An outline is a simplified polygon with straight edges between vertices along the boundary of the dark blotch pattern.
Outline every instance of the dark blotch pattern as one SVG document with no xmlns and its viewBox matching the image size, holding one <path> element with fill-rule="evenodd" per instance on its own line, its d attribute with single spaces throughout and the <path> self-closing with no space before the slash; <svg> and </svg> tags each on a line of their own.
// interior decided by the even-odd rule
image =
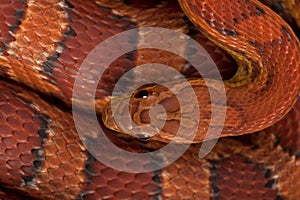
<svg viewBox="0 0 300 200">
<path fill-rule="evenodd" d="M 44 158 L 43 155 L 44 150 L 43 150 L 42 146 L 44 143 L 44 142 L 48 137 L 48 126 L 50 122 L 51 124 L 51 118 L 50 120 L 49 116 L 42 114 L 35 114 L 35 116 L 40 122 L 40 127 L 37 132 L 41 139 L 41 148 L 36 148 L 31 150 L 31 151 L 34 156 L 34 158 L 32 170 L 34 173 L 38 173 L 40 170 L 43 163 Z M 34 184 L 34 180 L 35 176 L 34 175 L 32 176 L 27 176 L 22 178 L 24 184 L 29 186 L 33 186 Z"/>
<path fill-rule="evenodd" d="M 230 30 L 224 29 L 222 32 L 223 35 L 229 35 L 227 36 L 237 37 L 238 35 L 236 31 L 234 30 Z"/>
<path fill-rule="evenodd" d="M 78 199 L 101 199 L 106 198 L 129 199 L 159 199 L 161 192 L 160 188 L 162 181 L 160 176 L 161 172 L 160 171 L 145 173 L 131 173 L 116 170 L 105 165 L 100 162 L 92 155 L 88 153 L 88 158 L 85 165 L 85 173 L 87 177 L 87 183 L 85 188 L 78 197 Z M 117 146 L 127 151 L 140 153 L 146 151 L 140 148 L 142 147 L 135 141 L 127 141 L 117 138 L 113 135 L 107 135 L 108 138 Z M 157 165 L 150 160 L 143 162 L 136 160 L 134 161 L 127 159 L 118 158 L 118 155 L 110 157 L 110 160 L 121 164 L 125 162 L 125 165 L 137 166 L 152 166 Z M 98 158 L 101 157 L 103 158 L 107 156 L 105 153 L 94 150 L 95 148 L 99 148 L 98 139 L 88 139 L 88 143 L 89 149 L 96 153 Z M 109 149 L 109 147 L 104 144 L 103 149 Z M 162 160 L 157 161 L 162 163 Z"/>
<path fill-rule="evenodd" d="M 59 44 L 62 50 L 59 54 L 55 55 L 55 59 L 48 59 L 47 64 L 44 65 L 45 73 L 60 90 L 64 91 L 63 96 L 70 99 L 72 95 L 73 83 L 81 64 L 91 50 L 97 45 L 109 37 L 116 34 L 136 27 L 135 23 L 131 22 L 129 17 L 114 14 L 111 8 L 109 8 L 100 1 L 97 4 L 93 1 L 88 1 L 84 2 L 76 0 L 66 2 L 69 8 L 67 10 L 69 19 L 71 23 L 64 35 L 64 39 Z M 104 72 L 95 95 L 100 99 L 108 95 L 112 90 L 116 81 L 123 74 L 134 66 L 133 60 L 134 55 L 125 54 L 113 62 Z M 93 71 L 85 71 L 79 75 L 83 82 L 88 81 L 94 81 L 95 75 Z M 90 88 L 86 87 L 86 91 L 90 92 Z M 132 39 L 133 45 L 135 44 L 134 38 Z"/>
<path fill-rule="evenodd" d="M 289 43 L 291 40 L 291 33 L 289 29 L 287 27 L 283 26 L 282 27 L 282 31 L 287 35 L 288 41 Z"/>
<path fill-rule="evenodd" d="M 254 41 L 249 41 L 249 44 L 252 46 L 256 47 L 257 45 L 258 44 Z"/>
<path fill-rule="evenodd" d="M 259 16 L 266 14 L 264 10 L 264 9 L 257 5 L 256 6 L 256 15 Z"/>
<path fill-rule="evenodd" d="M 7 88 L 7 86 L 2 83 L 0 85 L 0 128 L 1 132 L 0 149 L 0 163 L 1 183 L 3 184 L 17 187 L 21 185 L 32 185 L 32 181 L 39 170 L 39 166 L 38 162 L 40 162 L 45 158 L 42 158 L 42 142 L 45 138 L 40 136 L 39 133 L 44 133 L 47 128 L 48 121 L 43 118 L 42 115 L 32 108 L 29 103 L 21 98 L 16 97 L 18 92 L 16 90 Z"/>
<path fill-rule="evenodd" d="M 265 187 L 269 188 L 273 188 L 275 183 L 275 179 L 272 179 L 268 180 L 268 181 L 265 185 Z"/>
<path fill-rule="evenodd" d="M 274 188 L 275 180 L 270 178 L 272 173 L 270 169 L 264 169 L 262 164 L 254 163 L 250 160 L 240 155 L 233 154 L 231 157 L 224 159 L 220 162 L 214 161 L 210 161 L 212 166 L 211 171 L 211 175 L 210 180 L 213 199 L 221 199 L 225 198 L 232 199 L 238 198 L 245 199 L 261 199 L 266 198 L 275 199 L 278 189 Z M 249 193 L 245 191 L 252 191 L 255 186 L 255 192 Z M 246 171 L 248 173 L 242 173 Z"/>
<path fill-rule="evenodd" d="M 283 196 L 277 195 L 275 199 L 276 200 L 285 200 L 285 198 L 281 197 Z"/>
<path fill-rule="evenodd" d="M 26 1 L 18 0 L 14 0 L 16 1 L 1 1 L 0 16 L 1 37 L 0 38 L 0 52 L 6 54 L 5 50 L 6 52 L 9 43 L 15 40 L 14 35 L 17 29 L 18 31 L 19 26 L 22 22 L 22 19 L 26 11 Z"/>
<path fill-rule="evenodd" d="M 234 25 L 235 24 L 237 24 L 239 20 L 237 18 L 233 18 Z"/>
</svg>

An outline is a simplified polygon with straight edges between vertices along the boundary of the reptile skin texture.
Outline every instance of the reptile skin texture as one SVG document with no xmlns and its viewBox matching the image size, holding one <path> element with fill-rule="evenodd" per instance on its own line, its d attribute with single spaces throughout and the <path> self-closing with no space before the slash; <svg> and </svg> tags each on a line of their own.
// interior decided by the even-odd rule
<svg viewBox="0 0 300 200">
<path fill-rule="evenodd" d="M 267 7 L 257 1 L 247 0 L 235 1 L 193 0 L 189 1 L 163 0 L 151 0 L 147 1 L 131 0 L 3 0 L 0 4 L 0 191 L 0 199 L 137 199 L 278 199 L 300 199 L 300 173 L 299 161 L 300 153 L 300 99 L 299 94 L 300 80 L 299 13 L 300 1 L 279 0 L 273 1 L 266 0 L 262 1 Z M 204 47 L 216 63 L 219 72 L 208 71 L 208 77 L 220 72 L 226 86 L 228 110 L 222 135 L 210 153 L 204 158 L 200 158 L 198 153 L 203 141 L 203 133 L 200 131 L 194 142 L 181 157 L 166 167 L 148 172 L 132 173 L 114 169 L 100 162 L 96 157 L 107 157 L 105 153 L 99 152 L 94 155 L 88 149 L 98 148 L 109 149 L 109 144 L 96 142 L 97 135 L 89 135 L 84 142 L 79 136 L 72 115 L 72 100 L 79 102 L 83 111 L 88 105 L 87 100 L 81 97 L 95 95 L 95 107 L 100 125 L 111 142 L 123 150 L 135 153 L 143 153 L 152 152 L 163 146 L 173 138 L 172 128 L 174 124 L 168 124 L 154 140 L 140 140 L 129 133 L 122 133 L 113 121 L 109 108 L 113 90 L 119 78 L 136 66 L 154 62 L 171 66 L 189 79 L 197 94 L 201 109 L 207 108 L 207 91 L 199 81 L 201 76 L 194 67 L 181 57 L 173 53 L 155 49 L 139 49 L 120 56 L 105 69 L 94 94 L 89 84 L 81 94 L 72 98 L 73 86 L 76 78 L 80 77 L 82 83 L 98 81 L 93 72 L 94 68 L 78 73 L 82 63 L 89 53 L 101 42 L 123 31 L 145 27 L 162 27 L 181 32 L 188 35 Z M 109 157 L 110 161 L 130 166 L 147 166 L 155 168 L 157 164 L 151 160 L 130 160 L 116 156 Z M 168 90 L 159 86 L 147 85 L 146 89 L 161 95 L 170 94 Z M 165 107 L 178 112 L 176 101 L 168 96 Z M 136 123 L 141 123 L 143 116 L 139 118 L 144 108 L 130 110 L 137 113 Z M 250 71 L 241 67 L 244 60 L 251 61 Z M 133 106 L 140 106 L 145 99 L 132 99 Z M 89 128 L 89 115 L 82 125 Z M 161 98 L 153 103 L 158 104 L 166 99 Z M 103 60 L 110 54 L 103 51 Z M 132 41 L 132 45 L 139 45 L 138 41 Z M 267 21 L 274 20 L 280 25 Z M 178 147 L 174 145 L 174 153 Z M 279 75 L 286 74 L 286 78 Z"/>
</svg>

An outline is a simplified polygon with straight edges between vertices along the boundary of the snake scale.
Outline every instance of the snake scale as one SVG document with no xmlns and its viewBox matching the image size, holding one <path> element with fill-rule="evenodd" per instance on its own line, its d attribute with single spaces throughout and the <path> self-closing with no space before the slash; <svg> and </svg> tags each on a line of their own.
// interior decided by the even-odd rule
<svg viewBox="0 0 300 200">
<path fill-rule="evenodd" d="M 1 133 L 0 148 L 0 174 L 1 188 L 0 195 L 2 199 L 278 199 L 298 199 L 300 182 L 299 152 L 300 142 L 300 103 L 299 99 L 300 73 L 299 41 L 294 33 L 299 31 L 297 27 L 300 23 L 299 11 L 300 1 L 263 1 L 277 11 L 293 26 L 294 30 L 280 17 L 263 4 L 254 0 L 193 0 L 189 1 L 161 0 L 140 1 L 136 0 L 3 0 L 0 6 L 0 53 L 0 129 Z M 225 84 L 227 99 L 227 113 L 221 138 L 210 153 L 203 159 L 199 158 L 198 153 L 203 138 L 203 121 L 209 121 L 210 110 L 200 118 L 200 128 L 196 135 L 194 144 L 177 160 L 168 166 L 159 170 L 141 173 L 130 173 L 111 168 L 98 161 L 86 148 L 79 137 L 71 114 L 72 92 L 75 79 L 79 76 L 82 82 L 96 81 L 92 69 L 77 74 L 84 59 L 95 46 L 109 37 L 130 29 L 152 26 L 168 28 L 188 35 L 205 47 L 218 67 Z M 108 138 L 119 147 L 130 152 L 141 153 L 152 151 L 168 142 L 174 135 L 172 129 L 178 108 L 178 102 L 174 101 L 173 94 L 159 85 L 148 85 L 138 90 L 147 92 L 147 98 L 133 95 L 131 112 L 137 124 L 147 119 L 142 111 L 157 103 L 164 104 L 173 121 L 154 137 L 147 141 L 137 139 L 130 136 L 130 132 L 122 135 L 120 128 L 114 123 L 109 105 L 113 88 L 120 77 L 135 66 L 147 63 L 156 62 L 172 66 L 187 77 L 196 92 L 201 110 L 208 108 L 214 103 L 207 100 L 207 91 L 196 70 L 182 58 L 169 52 L 155 49 L 139 49 L 120 56 L 105 70 L 95 93 L 96 111 L 103 114 L 103 122 L 99 116 L 99 122 Z M 152 166 L 156 164 L 149 160 L 137 161 L 119 158 L 111 156 L 112 161 L 139 166 Z M 91 148 L 109 149 L 108 143 L 97 144 L 92 134 L 86 144 Z M 85 100 L 75 96 L 73 100 L 78 101 L 83 108 L 89 106 Z M 81 95 L 94 95 L 88 86 Z M 89 127 L 88 115 L 83 125 Z M 154 94 L 158 98 L 147 103 Z M 180 85 L 179 80 L 171 85 Z M 100 153 L 96 156 L 106 157 Z M 103 52 L 103 57 L 109 55 Z M 224 136 L 241 135 L 236 137 Z"/>
</svg>

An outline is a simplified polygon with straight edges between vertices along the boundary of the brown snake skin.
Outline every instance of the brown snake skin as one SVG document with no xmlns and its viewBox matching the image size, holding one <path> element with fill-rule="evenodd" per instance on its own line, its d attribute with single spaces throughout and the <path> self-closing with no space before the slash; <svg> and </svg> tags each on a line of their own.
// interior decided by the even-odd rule
<svg viewBox="0 0 300 200">
<path fill-rule="evenodd" d="M 1 184 L 0 198 L 5 199 L 278 199 L 299 199 L 300 175 L 299 159 L 300 135 L 300 98 L 286 116 L 282 117 L 291 108 L 299 93 L 300 80 L 299 75 L 299 43 L 286 23 L 279 33 L 272 29 L 264 31 L 275 37 L 284 37 L 281 42 L 274 42 L 274 58 L 268 58 L 268 62 L 277 62 L 276 58 L 284 58 L 285 68 L 271 74 L 276 80 L 270 79 L 276 84 L 270 90 L 276 90 L 278 86 L 276 74 L 284 71 L 290 75 L 280 86 L 279 92 L 287 97 L 275 96 L 274 101 L 263 104 L 257 109 L 264 110 L 266 105 L 280 106 L 272 119 L 257 119 L 268 123 L 259 129 L 267 127 L 280 119 L 276 124 L 262 131 L 248 135 L 220 139 L 212 151 L 203 160 L 198 157 L 199 144 L 194 144 L 175 162 L 163 169 L 146 173 L 129 173 L 113 169 L 101 163 L 89 153 L 77 134 L 70 110 L 73 84 L 80 66 L 86 56 L 98 43 L 115 34 L 133 28 L 151 26 L 165 27 L 188 34 L 206 48 L 216 63 L 224 79 L 229 81 L 238 69 L 231 56 L 205 38 L 187 18 L 175 0 L 149 1 L 90 0 L 86 1 L 74 0 L 3 0 L 0 5 L 0 74 L 3 80 L 0 81 L 0 180 Z M 124 55 L 115 60 L 105 72 L 99 83 L 96 93 L 97 111 L 101 112 L 110 99 L 111 93 L 117 79 L 134 66 L 154 61 L 172 66 L 188 77 L 198 78 L 199 74 L 180 57 L 164 51 L 141 49 Z M 146 142 L 122 135 L 106 128 L 99 120 L 109 139 L 118 146 L 128 151 L 141 153 L 150 151 L 164 144 L 154 141 Z M 259 22 L 269 10 L 261 5 L 254 13 L 247 13 L 242 5 L 249 5 L 250 0 L 237 1 L 238 5 L 229 7 L 235 12 L 244 13 L 244 18 L 256 18 L 255 23 Z M 299 24 L 299 13 L 296 8 L 300 2 L 283 0 L 291 16 L 281 15 Z M 111 157 L 116 162 L 124 162 L 129 165 L 156 165 L 150 160 L 142 163 Z M 99 144 L 92 139 L 87 141 L 90 147 L 109 148 L 104 144 Z M 85 81 L 93 75 L 89 70 L 78 75 Z M 257 48 L 264 50 L 263 41 L 256 41 Z M 216 41 L 219 35 L 210 35 L 203 30 L 205 35 Z M 234 44 L 234 40 L 229 42 L 227 37 L 223 37 L 223 43 Z M 230 9 L 225 4 L 220 4 L 223 12 Z M 78 97 L 78 101 L 85 107 L 86 101 Z M 282 98 L 286 99 L 287 108 L 281 104 Z M 207 1 L 207 4 L 218 5 L 213 1 Z M 202 1 L 188 1 L 195 5 Z M 192 22 L 197 17 L 191 14 Z M 222 19 L 216 19 L 216 23 L 221 23 Z M 86 88 L 86 93 L 90 93 L 90 88 Z M 85 124 L 89 126 L 88 116 Z"/>
</svg>

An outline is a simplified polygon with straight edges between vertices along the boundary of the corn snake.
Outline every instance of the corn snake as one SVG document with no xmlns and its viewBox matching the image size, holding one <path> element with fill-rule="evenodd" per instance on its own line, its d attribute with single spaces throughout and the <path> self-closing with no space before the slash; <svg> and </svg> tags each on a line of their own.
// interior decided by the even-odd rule
<svg viewBox="0 0 300 200">
<path fill-rule="evenodd" d="M 52 106 L 56 111 L 52 113 L 46 102 L 48 95 L 40 100 L 39 96 L 9 83 L 3 83 L 1 87 L 3 91 L 3 118 L 12 123 L 10 126 L 4 125 L 2 130 L 7 130 L 7 138 L 1 139 L 5 145 L 4 153 L 13 152 L 9 154 L 12 158 L 4 161 L 3 165 L 9 166 L 13 169 L 3 169 L 8 175 L 7 179 L 3 178 L 4 183 L 13 188 L 18 187 L 19 192 L 38 198 L 49 199 L 53 198 L 70 199 L 78 197 L 85 198 L 157 198 L 161 196 L 167 198 L 177 197 L 196 198 L 242 195 L 249 198 L 261 195 L 264 197 L 291 198 L 297 198 L 296 187 L 298 183 L 291 180 L 287 183 L 284 176 L 287 170 L 293 170 L 297 175 L 296 158 L 287 154 L 296 153 L 297 147 L 289 152 L 279 148 L 270 135 L 259 134 L 258 138 L 266 138 L 265 143 L 254 140 L 257 150 L 248 157 L 244 156 L 249 149 L 247 145 L 243 147 L 243 142 L 232 139 L 225 140 L 219 144 L 207 160 L 198 160 L 193 151 L 194 146 L 177 162 L 168 168 L 162 177 L 156 174 L 149 174 L 135 175 L 117 172 L 104 166 L 90 158 L 76 136 L 76 132 L 72 126 L 69 131 L 59 130 L 67 125 L 71 119 L 70 114 L 65 114 L 58 108 L 63 107 L 57 103 Z M 109 35 L 109 31 L 113 34 L 148 20 L 136 18 L 133 22 L 122 16 L 134 11 L 138 13 L 138 9 L 134 10 L 117 1 L 114 5 L 107 1 L 89 2 L 67 1 L 52 4 L 48 1 L 29 1 L 27 6 L 15 0 L 17 7 L 15 16 L 22 16 L 22 22 L 15 31 L 16 39 L 9 37 L 3 43 L 3 53 L 1 57 L 1 74 L 42 92 L 50 90 L 51 94 L 59 98 L 65 98 L 70 97 L 71 87 L 67 80 L 73 79 L 82 57 L 91 49 L 91 42 L 98 42 Z M 255 179 L 255 183 L 265 185 L 257 189 L 265 192 L 249 193 L 250 189 L 241 187 L 241 193 L 235 191 L 237 186 L 228 184 L 235 190 L 230 191 L 226 190 L 226 186 L 219 186 L 221 180 L 217 176 L 230 177 L 231 157 L 251 172 L 249 177 L 245 176 L 244 180 L 264 176 L 260 179 Z M 29 126 L 20 126 L 26 130 L 35 127 L 44 138 L 39 140 L 36 136 L 23 138 L 21 144 L 34 140 L 34 146 L 29 148 L 25 151 L 19 144 L 21 140 L 15 130 L 10 130 L 18 125 L 20 119 L 23 125 L 32 111 L 40 113 L 34 115 L 36 124 Z M 126 63 L 128 68 L 132 67 L 127 56 L 115 62 L 111 73 L 107 73 L 96 96 L 103 97 L 104 101 L 99 107 L 107 101 L 107 91 L 102 89 L 113 83 L 111 76 L 117 76 L 127 70 L 119 67 Z M 166 8 L 180 16 L 184 16 L 172 1 L 167 1 L 158 6 L 158 12 Z M 34 170 L 28 175 L 24 173 L 30 170 L 30 161 L 26 161 L 23 155 L 31 154 L 31 149 L 35 149 L 34 154 L 28 157 L 35 160 Z M 180 19 L 169 22 L 169 25 L 183 31 L 186 21 Z M 280 155 L 279 163 L 288 163 L 285 169 L 272 164 L 270 157 Z M 149 26 L 162 16 L 153 16 L 153 11 L 150 4 L 148 13 Z M 215 175 L 200 174 L 193 178 L 189 171 L 203 171 L 213 170 Z M 142 144 L 132 140 L 137 151 L 143 151 Z M 42 130 L 49 129 L 46 133 L 54 134 L 53 138 L 48 141 Z M 27 104 L 27 108 L 11 107 L 9 102 L 14 102 L 18 105 Z M 140 9 L 146 9 L 148 5 L 140 5 L 134 1 L 130 3 Z M 274 186 L 275 179 L 286 185 L 279 189 Z M 298 90 L 294 88 L 290 107 L 296 99 Z M 17 162 L 13 151 L 15 145 L 21 162 Z M 102 23 L 101 19 L 108 15 L 111 23 Z M 71 26 L 64 12 L 65 7 L 72 21 Z M 42 72 L 37 76 L 44 82 L 34 80 L 36 71 Z M 19 182 L 10 178 L 10 173 L 20 178 Z M 296 186 L 292 189 L 281 189 L 292 183 Z M 34 48 L 33 53 L 26 50 L 30 43 Z M 49 17 L 47 22 L 40 18 L 41 14 Z M 18 172 L 17 167 L 24 165 L 26 169 Z M 293 110 L 290 115 L 298 117 L 297 111 Z M 256 166 L 263 157 L 266 163 Z M 195 168 L 189 169 L 190 162 L 194 162 Z M 101 32 L 103 38 L 98 38 L 96 32 Z M 72 160 L 71 164 L 57 161 Z M 191 182 L 188 187 L 182 188 L 186 182 Z M 90 10 L 95 11 L 94 15 L 87 15 Z M 9 132 L 13 132 L 15 138 L 11 139 Z M 204 191 L 198 191 L 199 183 Z M 15 118 L 14 113 L 20 113 L 19 117 Z M 221 156 L 224 164 L 218 163 Z M 113 139 L 125 146 L 119 139 Z M 162 182 L 167 185 L 157 187 Z M 117 27 L 110 27 L 111 24 L 117 24 Z M 100 28 L 91 26 L 96 23 Z M 294 79 L 299 82 L 298 74 Z M 44 152 L 44 159 L 39 157 Z M 41 39 L 35 42 L 36 36 Z M 39 149 L 42 143 L 44 150 Z M 66 78 L 66 74 L 70 74 L 70 78 Z M 181 172 L 177 170 L 185 166 Z M 211 185 L 208 180 L 215 181 Z M 80 47 L 84 50 L 75 51 Z M 57 27 L 57 22 L 63 25 Z M 102 177 L 107 174 L 112 177 Z M 38 54 L 42 49 L 43 55 Z M 236 150 L 231 149 L 235 144 Z M 264 12 L 259 9 L 260 15 Z M 274 131 L 273 135 L 280 134 Z M 231 181 L 225 178 L 224 182 Z M 90 161 L 84 166 L 86 160 Z M 38 27 L 38 31 L 32 32 Z M 88 181 L 83 177 L 89 177 Z M 191 156 L 193 161 L 188 160 Z M 186 176 L 191 179 L 185 180 Z M 17 67 L 13 69 L 8 66 Z M 300 128 L 295 124 L 297 130 Z M 287 107 L 283 113 L 287 112 Z M 92 167 L 92 163 L 97 166 Z M 90 170 L 90 174 L 85 173 Z M 152 17 L 154 22 L 149 19 Z"/>
</svg>

